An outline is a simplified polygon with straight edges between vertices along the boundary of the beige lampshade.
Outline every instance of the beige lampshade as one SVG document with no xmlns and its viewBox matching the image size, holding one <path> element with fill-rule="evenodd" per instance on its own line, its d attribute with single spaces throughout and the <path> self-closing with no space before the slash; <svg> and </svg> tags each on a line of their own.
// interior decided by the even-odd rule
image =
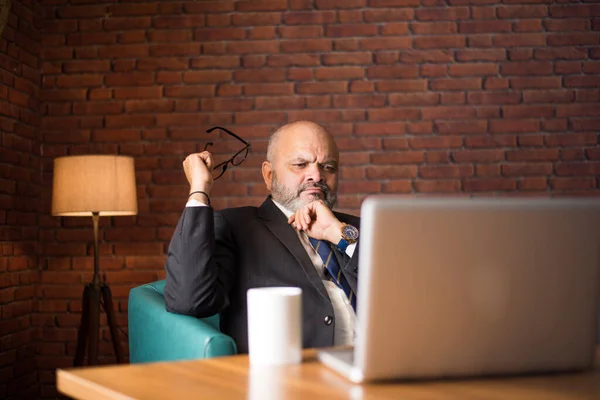
<svg viewBox="0 0 600 400">
<path fill-rule="evenodd" d="M 55 158 L 54 165 L 52 200 L 52 215 L 61 216 L 91 216 L 93 212 L 99 212 L 99 216 L 114 216 L 133 215 L 137 214 L 137 203 L 134 164 L 133 157 L 110 155 L 84 155 L 80 156 L 69 156 Z"/>
</svg>

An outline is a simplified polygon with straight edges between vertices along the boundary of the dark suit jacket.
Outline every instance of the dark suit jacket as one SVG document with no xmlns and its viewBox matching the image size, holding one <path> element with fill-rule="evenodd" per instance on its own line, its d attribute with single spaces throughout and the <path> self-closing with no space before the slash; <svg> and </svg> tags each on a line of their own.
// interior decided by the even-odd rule
<svg viewBox="0 0 600 400">
<path fill-rule="evenodd" d="M 209 207 L 186 207 L 179 221 L 170 244 L 166 264 L 166 285 L 164 293 L 167 311 L 199 317 L 206 317 L 220 312 L 222 332 L 231 336 L 236 342 L 240 353 L 248 353 L 247 330 L 247 310 L 246 293 L 249 288 L 276 286 L 294 286 L 302 288 L 303 326 L 303 347 L 324 347 L 333 345 L 335 321 L 328 325 L 324 319 L 334 316 L 332 304 L 320 278 L 294 229 L 287 222 L 287 218 L 268 197 L 260 207 L 243 207 L 214 211 Z M 338 251 L 337 256 L 344 275 L 353 289 L 357 294 L 358 246 L 352 258 Z M 339 220 L 359 227 L 359 218 L 345 214 L 335 213 Z"/>
</svg>

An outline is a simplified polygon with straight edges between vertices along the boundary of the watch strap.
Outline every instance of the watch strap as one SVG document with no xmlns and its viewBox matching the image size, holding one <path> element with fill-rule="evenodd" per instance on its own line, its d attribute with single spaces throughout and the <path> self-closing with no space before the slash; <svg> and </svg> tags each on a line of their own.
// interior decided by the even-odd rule
<svg viewBox="0 0 600 400">
<path fill-rule="evenodd" d="M 343 238 L 341 238 L 337 245 L 336 245 L 339 250 L 345 253 L 347 246 L 348 248 L 349 242 Z"/>
</svg>

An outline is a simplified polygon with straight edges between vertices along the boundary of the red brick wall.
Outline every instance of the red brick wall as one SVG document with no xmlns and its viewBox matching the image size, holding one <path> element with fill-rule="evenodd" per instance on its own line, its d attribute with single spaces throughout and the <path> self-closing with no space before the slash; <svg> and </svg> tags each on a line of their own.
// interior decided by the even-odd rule
<svg viewBox="0 0 600 400">
<path fill-rule="evenodd" d="M 138 217 L 102 219 L 101 263 L 117 300 L 120 324 L 126 328 L 127 294 L 130 287 L 162 277 L 165 249 L 188 192 L 179 164 L 185 155 L 202 148 L 207 139 L 204 129 L 216 124 L 227 126 L 251 142 L 253 150 L 245 165 L 228 172 L 216 185 L 213 202 L 218 207 L 260 203 L 265 194 L 259 171 L 270 130 L 286 122 L 307 118 L 327 125 L 339 141 L 342 163 L 339 209 L 357 212 L 363 198 L 370 193 L 416 193 L 492 195 L 599 195 L 600 155 L 598 136 L 600 125 L 600 7 L 596 2 L 508 0 L 499 5 L 489 0 L 281 0 L 167 2 L 69 1 L 53 0 L 40 11 L 41 53 L 42 82 L 40 139 L 43 144 L 43 194 L 39 214 L 42 263 L 39 313 L 33 318 L 40 330 L 38 365 L 44 394 L 53 394 L 53 368 L 71 365 L 83 284 L 91 278 L 91 221 L 85 218 L 57 218 L 49 216 L 52 158 L 65 154 L 118 153 L 135 156 L 140 210 Z M 3 188 L 0 197 L 11 205 L 26 200 L 9 191 L 14 178 L 8 178 L 8 194 Z M 104 341 L 104 362 L 113 362 L 109 342 Z M 10 206 L 0 209 L 0 219 L 8 220 Z M 233 150 L 237 144 L 227 143 L 217 151 Z M 32 162 L 25 164 L 37 172 L 34 153 Z"/>
<path fill-rule="evenodd" d="M 38 216 L 40 209 L 39 199 L 41 190 L 39 125 L 40 121 L 39 104 L 40 71 L 39 67 L 40 35 L 34 23 L 34 6 L 31 1 L 21 1 L 14 4 L 6 26 L 0 39 L 0 398 L 23 398 L 34 397 L 37 392 L 36 349 L 37 330 L 35 326 L 35 315 L 38 306 L 35 289 L 39 274 L 38 269 L 39 239 Z"/>
</svg>

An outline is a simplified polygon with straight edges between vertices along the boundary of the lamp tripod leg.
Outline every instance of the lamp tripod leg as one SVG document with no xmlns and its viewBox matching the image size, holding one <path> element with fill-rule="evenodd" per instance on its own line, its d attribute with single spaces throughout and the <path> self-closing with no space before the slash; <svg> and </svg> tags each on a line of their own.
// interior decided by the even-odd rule
<svg viewBox="0 0 600 400">
<path fill-rule="evenodd" d="M 101 288 L 101 292 L 105 311 L 107 315 L 107 321 L 109 326 L 113 347 L 115 354 L 117 363 L 123 363 L 123 353 L 120 341 L 119 333 L 115 315 L 111 292 L 109 287 L 105 282 Z"/>
<path fill-rule="evenodd" d="M 89 284 L 89 308 L 88 306 L 89 314 L 89 331 L 88 338 L 89 336 L 88 349 L 88 365 L 98 365 L 99 340 L 100 318 L 100 286 L 97 284 Z"/>
<path fill-rule="evenodd" d="M 82 307 L 80 325 L 79 324 L 77 344 L 74 362 L 74 366 L 82 366 L 84 359 L 89 331 L 89 295 L 90 289 L 89 285 L 85 285 L 82 297 Z"/>
</svg>

